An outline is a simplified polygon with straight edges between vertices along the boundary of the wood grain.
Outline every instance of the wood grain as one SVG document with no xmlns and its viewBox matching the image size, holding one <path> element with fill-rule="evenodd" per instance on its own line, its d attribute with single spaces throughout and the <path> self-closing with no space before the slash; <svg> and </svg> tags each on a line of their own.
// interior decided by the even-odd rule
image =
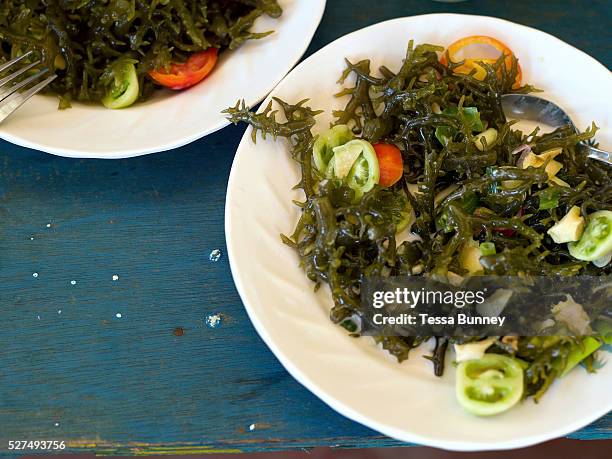
<svg viewBox="0 0 612 459">
<path fill-rule="evenodd" d="M 119 454 L 232 452 L 306 448 L 325 445 L 343 447 L 389 446 L 401 444 L 337 415 L 290 377 L 254 332 L 234 287 L 225 252 L 223 221 L 226 184 L 233 155 L 244 127 L 230 127 L 186 147 L 152 156 L 116 161 L 70 160 L 0 143 L 0 451 L 6 450 L 8 440 L 53 439 L 66 440 L 70 449 Z M 546 30 L 587 52 L 611 67 L 610 2 L 549 1 L 545 3 L 525 1 L 501 2 L 473 1 L 455 4 L 405 0 L 328 0 L 327 12 L 308 53 L 355 29 L 393 17 L 433 12 L 459 12 L 498 16 Z M 612 419 L 610 415 L 571 436 L 575 438 L 612 438 Z M 221 319 L 215 329 L 206 324 L 209 314 Z M 208 256 L 213 249 L 221 249 L 220 261 L 211 261 Z"/>
</svg>

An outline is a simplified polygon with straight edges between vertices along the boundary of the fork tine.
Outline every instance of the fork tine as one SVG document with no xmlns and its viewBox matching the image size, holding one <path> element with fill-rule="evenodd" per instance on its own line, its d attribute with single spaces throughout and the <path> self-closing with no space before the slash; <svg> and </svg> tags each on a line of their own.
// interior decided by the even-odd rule
<svg viewBox="0 0 612 459">
<path fill-rule="evenodd" d="M 16 110 L 30 98 L 43 89 L 55 79 L 58 75 L 53 74 L 29 89 L 21 93 L 16 93 L 0 102 L 0 122 L 1 122 Z"/>
<path fill-rule="evenodd" d="M 24 102 L 31 97 L 42 90 L 45 87 L 57 78 L 57 74 L 53 74 L 48 77 L 44 80 L 19 95 L 24 98 Z"/>
<path fill-rule="evenodd" d="M 5 88 L 0 88 L 0 101 L 4 99 L 20 89 L 38 79 L 43 75 L 49 71 L 46 67 L 35 74 L 9 87 Z"/>
<path fill-rule="evenodd" d="M 31 69 L 40 63 L 40 61 L 32 63 L 13 73 L 4 78 L 0 79 L 0 100 L 6 96 L 10 95 L 12 87 L 3 88 L 3 86 Z"/>
<path fill-rule="evenodd" d="M 31 51 L 29 51 L 24 54 L 16 58 L 1 65 L 0 66 L 0 72 L 2 72 L 10 67 L 15 64 L 26 58 L 32 54 L 34 53 Z"/>
</svg>

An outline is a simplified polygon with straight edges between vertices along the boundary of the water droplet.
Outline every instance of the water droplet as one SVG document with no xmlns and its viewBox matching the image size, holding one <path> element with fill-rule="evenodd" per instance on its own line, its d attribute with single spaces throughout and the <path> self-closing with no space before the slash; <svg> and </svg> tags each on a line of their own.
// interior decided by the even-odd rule
<svg viewBox="0 0 612 459">
<path fill-rule="evenodd" d="M 116 316 L 118 318 L 122 318 L 122 314 L 120 313 L 116 313 L 115 317 Z"/>
<path fill-rule="evenodd" d="M 206 317 L 205 321 L 206 325 L 211 328 L 215 328 L 217 327 L 221 324 L 222 318 L 220 314 L 210 314 Z"/>
<path fill-rule="evenodd" d="M 119 278 L 120 277 L 116 274 L 115 273 L 112 277 L 113 282 L 114 281 L 117 281 Z"/>
<path fill-rule="evenodd" d="M 213 262 L 216 262 L 220 260 L 222 254 L 221 250 L 217 249 L 213 249 L 215 250 L 212 250 L 209 256 L 209 260 Z"/>
<path fill-rule="evenodd" d="M 36 278 L 40 275 L 36 272 L 31 275 L 35 278 Z"/>
<path fill-rule="evenodd" d="M 70 283 L 72 285 L 76 285 L 77 281 L 76 283 L 76 280 L 71 280 Z"/>
</svg>

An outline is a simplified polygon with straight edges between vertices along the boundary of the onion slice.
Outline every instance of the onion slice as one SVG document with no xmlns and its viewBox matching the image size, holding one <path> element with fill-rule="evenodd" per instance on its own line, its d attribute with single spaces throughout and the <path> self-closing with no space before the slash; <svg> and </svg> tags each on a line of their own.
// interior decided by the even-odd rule
<svg viewBox="0 0 612 459">
<path fill-rule="evenodd" d="M 511 155 L 521 154 L 519 158 L 516 163 L 516 167 L 522 168 L 524 162 L 528 155 L 532 152 L 531 147 L 529 144 L 523 144 L 512 151 Z"/>
</svg>

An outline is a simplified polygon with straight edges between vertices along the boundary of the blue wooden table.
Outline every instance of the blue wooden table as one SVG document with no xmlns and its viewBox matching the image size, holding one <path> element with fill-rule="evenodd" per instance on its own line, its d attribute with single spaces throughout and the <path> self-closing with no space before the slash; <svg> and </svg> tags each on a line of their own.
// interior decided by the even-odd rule
<svg viewBox="0 0 612 459">
<path fill-rule="evenodd" d="M 390 446 L 399 443 L 339 416 L 291 378 L 257 336 L 246 315 L 231 276 L 224 243 L 224 203 L 227 179 L 233 156 L 245 127 L 231 127 L 178 150 L 128 160 L 108 161 L 63 159 L 0 142 L 0 451 L 6 450 L 9 440 L 42 439 L 64 440 L 70 449 L 110 453 L 189 453 L 276 450 L 328 445 L 343 447 Z M 458 12 L 498 16 L 550 32 L 612 66 L 611 7 L 610 1 L 475 1 L 451 4 L 420 0 L 328 0 L 328 8 L 308 54 L 352 30 L 394 17 L 434 12 Z M 571 436 L 575 438 L 612 438 L 612 416 L 607 416 Z"/>
</svg>

